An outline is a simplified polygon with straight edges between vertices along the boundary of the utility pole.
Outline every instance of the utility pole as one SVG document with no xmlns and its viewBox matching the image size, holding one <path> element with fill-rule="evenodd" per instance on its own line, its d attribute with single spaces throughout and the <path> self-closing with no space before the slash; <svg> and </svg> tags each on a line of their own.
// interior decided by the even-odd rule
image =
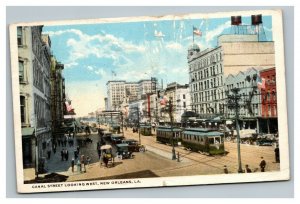
<svg viewBox="0 0 300 204">
<path fill-rule="evenodd" d="M 124 113 L 120 112 L 121 117 L 122 129 L 122 135 L 124 138 L 124 129 L 123 118 L 123 114 Z"/>
<path fill-rule="evenodd" d="M 139 107 L 136 107 L 137 113 L 137 115 L 138 119 L 137 117 L 138 121 L 138 128 L 139 140 L 139 144 L 141 144 L 141 140 L 140 131 L 140 124 L 139 111 Z"/>
<path fill-rule="evenodd" d="M 174 140 L 173 125 L 173 116 L 172 114 L 173 110 L 172 97 L 169 98 L 168 107 L 168 111 L 170 119 L 171 130 L 172 136 L 172 160 L 176 160 L 176 156 L 175 147 Z"/>
<path fill-rule="evenodd" d="M 238 93 L 239 93 L 239 88 L 234 88 L 231 90 L 233 93 L 233 95 L 229 95 L 228 93 L 228 100 L 229 98 L 228 104 L 228 108 L 236 110 L 235 111 L 236 128 L 237 134 L 237 141 L 238 165 L 238 173 L 242 173 L 243 172 L 242 167 L 241 157 L 240 144 L 240 136 L 239 129 L 240 131 L 239 120 L 239 101 L 241 97 Z"/>
</svg>

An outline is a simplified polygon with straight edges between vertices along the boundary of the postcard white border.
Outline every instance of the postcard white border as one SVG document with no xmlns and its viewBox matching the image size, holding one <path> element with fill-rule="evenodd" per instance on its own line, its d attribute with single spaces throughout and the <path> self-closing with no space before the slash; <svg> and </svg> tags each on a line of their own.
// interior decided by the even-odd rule
<svg viewBox="0 0 300 204">
<path fill-rule="evenodd" d="M 25 23 L 19 23 L 10 25 L 10 40 L 11 62 L 13 100 L 14 122 L 15 145 L 16 163 L 17 187 L 19 193 L 31 193 L 43 192 L 66 191 L 88 190 L 101 189 L 131 188 L 152 187 L 176 186 L 189 185 L 212 184 L 232 183 L 257 182 L 269 181 L 288 180 L 290 177 L 289 156 L 287 116 L 286 90 L 285 75 L 284 50 L 283 35 L 282 14 L 281 10 L 250 10 L 248 11 L 220 12 L 212 13 L 177 15 L 169 15 L 156 17 L 152 16 L 117 18 L 88 19 L 78 20 L 48 21 Z M 250 174 L 230 174 L 226 175 L 222 174 L 214 175 L 187 176 L 169 177 L 136 179 L 102 180 L 97 182 L 110 182 L 106 185 L 97 185 L 87 186 L 86 184 L 94 181 L 67 182 L 54 184 L 62 184 L 62 187 L 33 188 L 35 184 L 24 184 L 22 160 L 22 146 L 21 133 L 20 109 L 19 94 L 18 55 L 18 50 L 16 34 L 16 26 L 23 26 L 46 25 L 48 26 L 55 25 L 95 24 L 96 23 L 115 23 L 128 22 L 151 21 L 174 20 L 179 20 L 183 18 L 188 19 L 222 18 L 237 15 L 249 16 L 259 14 L 272 16 L 273 41 L 275 42 L 275 58 L 276 70 L 277 90 L 278 98 L 277 102 L 278 112 L 278 128 L 280 137 L 279 144 L 281 148 L 280 155 L 280 171 L 276 172 L 269 172 Z M 77 184 L 81 183 L 86 185 L 66 187 L 69 183 Z M 124 183 L 112 184 L 112 181 L 119 181 Z M 128 183 L 125 181 L 132 181 L 133 183 Z M 139 180 L 140 183 L 133 182 Z M 46 187 L 49 184 L 45 183 Z"/>
</svg>

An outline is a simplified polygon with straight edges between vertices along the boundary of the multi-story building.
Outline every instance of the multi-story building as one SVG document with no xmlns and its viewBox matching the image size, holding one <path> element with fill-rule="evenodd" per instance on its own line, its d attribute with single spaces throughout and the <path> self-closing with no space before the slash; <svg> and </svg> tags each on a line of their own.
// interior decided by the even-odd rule
<svg viewBox="0 0 300 204">
<path fill-rule="evenodd" d="M 244 71 L 251 67 L 274 67 L 275 62 L 274 57 L 274 42 L 268 41 L 263 42 L 259 41 L 257 35 L 221 35 L 218 39 L 218 46 L 214 48 L 210 48 L 200 51 L 200 48 L 194 43 L 188 50 L 189 80 L 192 108 L 196 113 L 200 114 L 200 118 L 212 118 L 217 116 L 224 115 L 225 107 L 225 94 L 224 85 L 226 77 L 231 74 L 235 75 L 239 73 L 239 71 Z"/>
<path fill-rule="evenodd" d="M 20 99 L 21 122 L 22 128 L 22 140 L 23 162 L 23 167 L 31 167 L 35 165 L 35 161 L 40 159 L 46 156 L 46 150 L 50 147 L 51 137 L 51 129 L 50 96 L 50 76 L 51 54 L 50 49 L 51 43 L 42 41 L 42 26 L 26 26 L 24 27 L 17 27 L 17 39 L 18 47 L 19 69 Z"/>
<path fill-rule="evenodd" d="M 113 81 L 108 81 L 107 84 L 107 90 L 108 106 L 109 110 L 120 110 L 120 108 L 121 104 L 126 96 L 126 92 L 125 85 L 126 81 L 122 80 L 117 80 Z"/>
<path fill-rule="evenodd" d="M 259 75 L 259 70 L 254 68 L 250 68 L 244 72 L 240 71 L 237 75 L 230 74 L 225 80 L 225 91 L 229 94 L 233 95 L 232 90 L 238 88 L 238 93 L 237 93 L 240 97 L 238 101 L 239 105 L 239 111 L 240 127 L 247 129 L 256 129 L 258 124 L 258 119 L 261 115 L 261 95 L 260 90 L 257 86 L 257 78 Z M 236 115 L 235 110 L 232 106 L 230 110 L 230 108 L 226 107 L 225 116 L 226 118 L 235 119 Z M 228 105 L 228 100 L 227 103 Z"/>
<path fill-rule="evenodd" d="M 126 96 L 128 100 L 128 102 L 135 101 L 138 99 L 138 83 L 134 82 L 126 82 L 125 85 Z"/>
<path fill-rule="evenodd" d="M 121 110 L 121 106 L 124 106 L 124 102 L 128 101 L 128 103 L 138 100 L 143 99 L 144 101 L 147 96 L 147 94 L 154 93 L 156 89 L 155 90 L 156 84 L 156 79 L 154 80 L 150 79 L 152 80 L 141 80 L 137 82 L 127 82 L 124 80 L 120 80 L 108 81 L 107 84 L 107 94 L 108 106 L 109 110 Z"/>
<path fill-rule="evenodd" d="M 58 62 L 57 61 L 53 56 L 51 59 L 51 105 L 52 125 L 53 137 L 57 136 L 64 121 L 64 116 L 66 112 L 65 100 L 65 91 L 64 78 L 62 73 L 64 68 L 64 65 Z"/>
<path fill-rule="evenodd" d="M 277 113 L 277 101 L 276 80 L 276 70 L 273 66 L 273 68 L 265 69 L 260 71 L 260 77 L 265 81 L 265 85 L 266 86 L 261 89 L 261 113 L 260 126 L 260 130 L 261 132 L 270 133 L 275 133 L 278 131 L 277 126 L 278 128 Z"/>
<path fill-rule="evenodd" d="M 182 114 L 189 109 L 190 109 L 190 99 L 189 88 L 188 84 L 182 85 L 178 84 L 175 82 L 172 83 L 168 84 L 166 89 L 162 92 L 159 94 L 162 95 L 162 96 L 159 102 L 159 111 L 161 114 L 162 121 L 160 122 L 170 122 L 170 117 L 167 109 L 168 105 L 164 103 L 160 101 L 163 100 L 164 96 L 166 100 L 169 101 L 171 100 L 173 105 L 172 112 L 174 120 L 173 122 L 178 123 L 180 123 Z"/>
<path fill-rule="evenodd" d="M 146 98 L 147 93 L 148 94 L 151 94 L 156 92 L 156 80 L 154 77 L 154 80 L 140 80 L 138 83 L 138 99 Z"/>
</svg>

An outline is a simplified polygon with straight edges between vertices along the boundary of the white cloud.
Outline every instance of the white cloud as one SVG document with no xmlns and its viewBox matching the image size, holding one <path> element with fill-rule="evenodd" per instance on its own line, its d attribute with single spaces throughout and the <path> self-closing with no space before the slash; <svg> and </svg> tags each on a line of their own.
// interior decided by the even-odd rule
<svg viewBox="0 0 300 204">
<path fill-rule="evenodd" d="M 87 66 L 87 69 L 91 71 L 95 70 L 94 69 L 92 66 Z"/>
<path fill-rule="evenodd" d="M 230 27 L 231 25 L 231 21 L 228 21 L 223 24 L 212 30 L 207 31 L 205 37 L 206 41 L 210 42 L 211 41 L 216 37 L 222 33 L 225 29 Z"/>
<path fill-rule="evenodd" d="M 182 50 L 183 48 L 183 46 L 179 43 L 175 42 L 171 42 L 167 44 L 166 47 L 167 48 L 177 50 Z"/>
<path fill-rule="evenodd" d="M 56 31 L 51 31 L 47 32 L 50 36 L 50 37 L 62 35 L 68 33 L 77 35 L 80 39 L 69 38 L 66 43 L 69 48 L 69 58 L 66 63 L 73 64 L 81 59 L 87 58 L 90 56 L 95 56 L 98 58 L 110 58 L 114 60 L 129 53 L 138 53 L 145 52 L 145 47 L 142 45 L 137 45 L 127 41 L 121 38 L 118 38 L 110 34 L 103 34 L 90 35 L 86 34 L 79 30 L 75 29 L 68 29 L 64 30 Z"/>
<path fill-rule="evenodd" d="M 78 63 L 76 62 L 70 62 L 72 63 L 68 63 L 64 64 L 64 68 L 70 68 L 78 65 Z"/>
<path fill-rule="evenodd" d="M 96 70 L 93 72 L 103 78 L 107 77 L 108 75 L 106 71 L 104 69 L 100 68 Z"/>
</svg>

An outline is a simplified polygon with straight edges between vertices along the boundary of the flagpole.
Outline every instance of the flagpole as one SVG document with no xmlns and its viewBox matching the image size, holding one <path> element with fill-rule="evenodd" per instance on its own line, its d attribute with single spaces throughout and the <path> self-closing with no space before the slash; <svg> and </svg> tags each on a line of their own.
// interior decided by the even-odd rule
<svg viewBox="0 0 300 204">
<path fill-rule="evenodd" d="M 194 43 L 194 25 L 193 27 L 193 45 Z"/>
</svg>

